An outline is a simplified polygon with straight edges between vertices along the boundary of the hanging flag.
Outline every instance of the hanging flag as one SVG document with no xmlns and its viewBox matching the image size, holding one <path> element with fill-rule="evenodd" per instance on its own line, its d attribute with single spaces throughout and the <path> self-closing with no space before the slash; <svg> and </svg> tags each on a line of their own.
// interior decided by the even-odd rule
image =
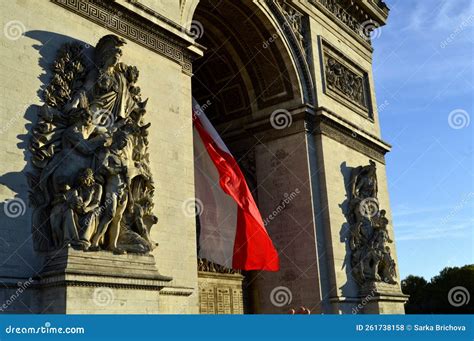
<svg viewBox="0 0 474 341">
<path fill-rule="evenodd" d="M 193 114 L 194 136 L 196 198 L 200 226 L 199 235 L 199 257 L 229 268 L 245 270 L 256 270 L 279 271 L 278 255 L 266 230 L 259 211 L 242 173 L 236 161 L 210 122 L 197 102 L 193 98 Z"/>
</svg>

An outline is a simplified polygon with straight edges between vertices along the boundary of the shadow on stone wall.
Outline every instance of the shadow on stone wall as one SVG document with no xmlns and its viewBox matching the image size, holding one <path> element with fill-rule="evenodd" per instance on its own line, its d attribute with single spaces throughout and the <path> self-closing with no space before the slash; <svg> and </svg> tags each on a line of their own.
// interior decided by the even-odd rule
<svg viewBox="0 0 474 341">
<path fill-rule="evenodd" d="M 13 120 L 23 117 L 26 121 L 25 127 L 26 133 L 17 135 L 18 142 L 15 147 L 22 151 L 25 166 L 21 171 L 4 173 L 0 177 L 0 184 L 4 186 L 15 194 L 0 204 L 1 221 L 0 240 L 2 259 L 0 265 L 2 277 L 21 277 L 30 276 L 37 266 L 35 257 L 33 256 L 31 233 L 31 210 L 28 206 L 28 185 L 26 179 L 26 172 L 30 169 L 29 160 L 29 154 L 27 150 L 29 140 L 28 136 L 38 107 L 37 105 L 29 105 L 24 113 L 12 113 L 11 117 L 10 124 L 14 124 Z M 9 168 L 7 164 L 5 168 Z"/>
<path fill-rule="evenodd" d="M 28 148 L 33 127 L 37 120 L 37 116 L 41 105 L 25 103 L 24 112 L 13 112 L 7 113 L 11 118 L 2 129 L 6 129 L 18 123 L 20 119 L 24 120 L 24 134 L 17 135 L 18 142 L 15 149 L 22 150 L 24 165 L 22 170 L 14 172 L 8 172 L 0 175 L 0 183 L 15 194 L 0 204 L 0 241 L 2 261 L 0 265 L 0 277 L 28 277 L 39 271 L 42 263 L 41 256 L 33 250 L 31 227 L 31 220 L 32 211 L 29 199 L 29 189 L 26 174 L 32 171 L 31 156 Z M 51 67 L 62 44 L 69 42 L 78 42 L 89 48 L 88 44 L 68 36 L 46 31 L 27 31 L 22 39 L 32 39 L 31 49 L 35 50 L 38 55 L 38 64 L 43 72 L 37 77 L 42 84 L 37 91 L 39 102 L 43 103 L 43 92 L 50 82 L 52 75 Z M 13 149 L 6 145 L 4 152 L 8 153 Z M 85 56 L 90 59 L 90 55 L 86 50 Z M 31 91 L 26 84 L 25 91 Z M 26 55 L 35 53 L 27 51 Z M 18 53 L 26 53 L 19 50 Z M 29 97 L 30 93 L 24 96 Z M 14 153 L 19 156 L 19 153 Z"/>
<path fill-rule="evenodd" d="M 353 279 L 352 275 L 351 258 L 351 252 L 349 243 L 351 230 L 350 232 L 349 215 L 348 216 L 349 208 L 349 204 L 351 193 L 350 185 L 352 170 L 353 172 L 354 167 L 348 167 L 345 161 L 340 165 L 340 170 L 343 177 L 346 191 L 346 198 L 339 206 L 343 215 L 344 215 L 347 221 L 343 224 L 339 233 L 340 237 L 340 242 L 344 243 L 345 249 L 345 258 L 343 264 L 343 270 L 345 271 L 348 281 L 340 288 L 344 297 L 348 297 L 353 298 L 358 295 L 358 290 L 357 285 Z"/>
</svg>

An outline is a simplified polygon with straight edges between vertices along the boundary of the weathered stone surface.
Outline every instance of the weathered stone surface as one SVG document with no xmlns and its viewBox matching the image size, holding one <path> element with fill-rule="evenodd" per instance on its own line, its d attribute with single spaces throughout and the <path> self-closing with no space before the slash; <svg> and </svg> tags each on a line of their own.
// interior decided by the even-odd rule
<svg viewBox="0 0 474 341">
<path fill-rule="evenodd" d="M 371 282 L 362 286 L 360 292 L 360 303 L 362 307 L 358 313 L 371 314 L 404 314 L 404 305 L 408 298 L 408 296 L 403 294 L 399 288 L 395 288 L 390 284 L 382 282 Z"/>
<path fill-rule="evenodd" d="M 200 314 L 243 314 L 244 312 L 243 290 L 242 285 L 244 277 L 239 274 L 209 272 L 199 271 L 198 276 L 199 288 L 200 308 L 199 310 Z"/>
<path fill-rule="evenodd" d="M 38 276 L 36 286 L 41 295 L 41 302 L 38 308 L 40 312 L 49 313 L 160 313 L 159 291 L 170 284 L 172 278 L 161 275 L 156 268 L 153 255 L 115 255 L 108 251 L 92 252 L 84 252 L 75 250 L 71 248 L 66 248 L 46 256 L 46 263 L 43 270 Z"/>
</svg>

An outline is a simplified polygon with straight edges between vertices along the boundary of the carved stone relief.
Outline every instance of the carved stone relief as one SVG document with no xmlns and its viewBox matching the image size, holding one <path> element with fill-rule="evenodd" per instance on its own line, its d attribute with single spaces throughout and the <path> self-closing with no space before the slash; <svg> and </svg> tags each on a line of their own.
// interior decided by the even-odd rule
<svg viewBox="0 0 474 341">
<path fill-rule="evenodd" d="M 334 91 L 340 91 L 350 99 L 362 106 L 366 107 L 367 105 L 365 100 L 363 83 L 364 79 L 350 70 L 334 58 L 330 56 L 326 56 L 326 63 L 325 67 L 326 75 L 326 80 L 328 88 Z"/>
<path fill-rule="evenodd" d="M 198 258 L 198 271 L 209 272 L 227 274 L 237 274 L 242 273 L 238 270 L 227 268 L 223 266 L 212 262 L 204 258 Z"/>
<path fill-rule="evenodd" d="M 154 184 L 150 170 L 148 147 L 148 129 L 150 125 L 145 119 L 147 100 L 143 100 L 137 82 L 139 74 L 138 68 L 120 62 L 124 40 L 116 35 L 106 35 L 99 40 L 93 52 L 93 62 L 87 64 L 81 44 L 69 43 L 62 46 L 52 66 L 53 78 L 44 92 L 44 104 L 39 111 L 37 121 L 33 128 L 29 148 L 32 154 L 33 171 L 28 174 L 30 189 L 30 201 L 33 207 L 32 230 L 35 250 L 49 251 L 71 246 L 76 249 L 92 251 L 103 249 L 121 253 L 147 253 L 158 245 L 150 239 L 149 228 L 159 220 L 153 213 Z"/>
<path fill-rule="evenodd" d="M 265 0 L 265 2 L 284 33 L 284 35 L 288 42 L 297 65 L 298 72 L 301 76 L 302 81 L 304 98 L 305 102 L 312 104 L 315 104 L 314 89 L 314 83 L 310 68 L 310 58 L 304 37 L 303 14 L 298 11 L 284 0 L 272 1 L 274 0 Z"/>
<path fill-rule="evenodd" d="M 368 76 L 366 72 L 343 56 L 342 54 L 331 47 L 323 41 L 323 54 L 324 66 L 325 88 L 326 93 L 334 96 L 339 100 L 347 101 L 351 104 L 356 106 L 356 111 L 363 111 L 366 115 L 371 116 L 371 108 L 369 96 Z"/>
<path fill-rule="evenodd" d="M 287 21 L 287 25 L 292 31 L 295 35 L 302 49 L 304 49 L 304 41 L 302 21 L 303 14 L 298 11 L 284 0 L 277 0 L 276 2 L 280 10 L 283 14 Z"/>
<path fill-rule="evenodd" d="M 349 244 L 351 252 L 351 258 L 352 274 L 357 283 L 362 286 L 368 283 L 379 282 L 384 282 L 390 284 L 396 284 L 396 265 L 391 255 L 391 250 L 388 245 L 393 242 L 389 236 L 387 228 L 389 222 L 386 216 L 386 210 L 380 209 L 377 197 L 378 188 L 375 162 L 371 161 L 368 166 L 360 166 L 352 170 L 350 186 L 351 193 L 350 197 L 348 218 L 350 226 L 350 237 Z"/>
</svg>

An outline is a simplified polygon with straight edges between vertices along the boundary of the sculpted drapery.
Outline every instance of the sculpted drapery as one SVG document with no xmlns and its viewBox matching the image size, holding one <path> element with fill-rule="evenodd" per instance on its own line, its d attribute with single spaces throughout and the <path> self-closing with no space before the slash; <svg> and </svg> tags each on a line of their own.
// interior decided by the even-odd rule
<svg viewBox="0 0 474 341">
<path fill-rule="evenodd" d="M 92 62 L 86 64 L 85 51 L 79 43 L 66 44 L 59 50 L 57 58 L 52 66 L 53 76 L 51 82 L 44 92 L 45 103 L 38 112 L 38 119 L 33 128 L 30 146 L 34 171 L 28 174 L 30 189 L 30 201 L 34 208 L 32 230 L 35 249 L 39 251 L 49 251 L 67 246 L 83 250 L 94 251 L 104 249 L 119 253 L 131 252 L 146 253 L 152 250 L 157 244 L 150 239 L 150 227 L 157 222 L 157 217 L 152 213 L 154 186 L 149 164 L 148 143 L 148 129 L 150 124 L 145 122 L 147 100 L 141 100 L 140 88 L 136 85 L 139 75 L 138 68 L 120 62 L 124 40 L 116 35 L 108 35 L 101 38 L 94 49 Z"/>
</svg>

